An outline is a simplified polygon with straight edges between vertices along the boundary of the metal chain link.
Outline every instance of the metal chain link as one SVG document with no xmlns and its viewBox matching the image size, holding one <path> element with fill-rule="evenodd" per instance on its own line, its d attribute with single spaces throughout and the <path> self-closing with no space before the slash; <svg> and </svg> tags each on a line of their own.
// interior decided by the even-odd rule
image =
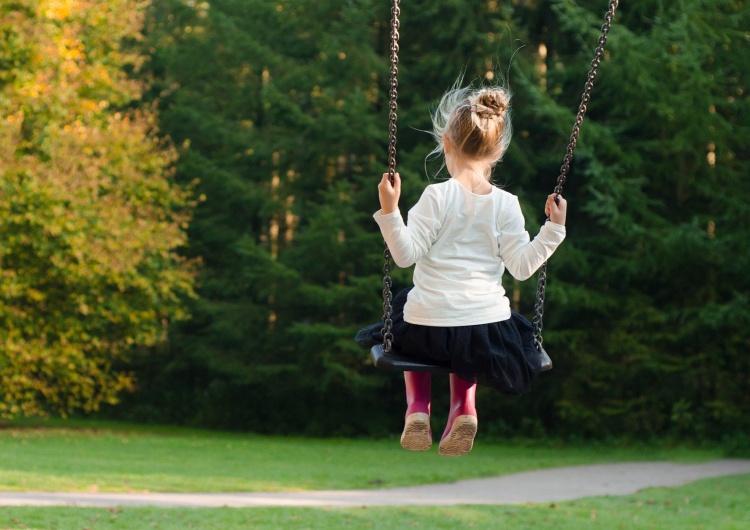
<svg viewBox="0 0 750 530">
<path fill-rule="evenodd" d="M 570 165 L 578 139 L 593 87 L 597 72 L 604 54 L 604 49 L 619 0 L 610 0 L 609 6 L 597 45 L 594 58 L 591 64 L 581 101 L 567 148 L 554 191 L 556 198 L 560 196 L 570 170 Z M 542 334 L 544 305 L 547 276 L 547 261 L 539 269 L 537 291 L 535 303 L 533 324 L 535 345 L 541 352 L 543 343 Z"/>
<path fill-rule="evenodd" d="M 392 0 L 391 19 L 389 104 L 389 134 L 388 157 L 388 172 L 389 180 L 393 183 L 395 178 L 396 158 L 397 128 L 398 71 L 399 34 L 400 24 L 399 20 L 400 12 L 400 0 Z M 392 328 L 392 303 L 391 254 L 386 242 L 384 251 L 383 304 L 383 327 L 382 331 L 384 350 L 385 354 L 391 352 L 393 339 Z"/>
</svg>

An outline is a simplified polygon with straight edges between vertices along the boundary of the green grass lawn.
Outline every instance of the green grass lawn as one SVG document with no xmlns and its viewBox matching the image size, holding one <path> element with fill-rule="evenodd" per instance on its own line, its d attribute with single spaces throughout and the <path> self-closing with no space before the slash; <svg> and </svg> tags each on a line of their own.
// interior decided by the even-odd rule
<svg viewBox="0 0 750 530">
<path fill-rule="evenodd" d="M 192 529 L 224 529 L 283 530 L 312 529 L 316 530 L 350 528 L 395 529 L 413 528 L 453 530 L 459 528 L 492 529 L 531 529 L 548 528 L 556 530 L 618 529 L 695 530 L 743 530 L 750 527 L 750 474 L 702 480 L 679 488 L 653 488 L 631 496 L 590 498 L 577 501 L 540 505 L 369 508 L 325 509 L 303 508 L 183 509 L 142 508 L 69 508 L 12 507 L 0 509 L 0 528 L 51 529 Z"/>
<path fill-rule="evenodd" d="M 558 466 L 610 462 L 661 460 L 698 463 L 723 457 L 722 450 L 652 445 L 635 446 L 575 445 L 548 443 L 490 443 L 479 437 L 474 451 L 462 458 L 442 458 L 434 450 L 423 454 L 403 451 L 396 440 L 330 440 L 274 437 L 93 422 L 52 421 L 12 424 L 0 429 L 0 489 L 62 491 L 267 491 L 390 487 L 450 481 Z M 552 528 L 556 530 L 603 529 L 750 529 L 750 474 L 703 480 L 680 488 L 655 488 L 631 496 L 591 498 L 578 501 L 528 506 L 382 507 L 335 509 L 298 508 L 188 509 L 152 508 L 0 507 L 0 528 L 53 529 L 269 529 L 410 528 L 445 529 L 465 528 L 500 529 Z"/>
<path fill-rule="evenodd" d="M 708 461 L 723 457 L 720 449 L 698 449 L 682 447 L 582 445 L 514 443 L 503 444 L 486 442 L 479 436 L 472 453 L 460 458 L 439 457 L 435 448 L 427 453 L 402 450 L 397 440 L 310 439 L 274 437 L 168 428 L 157 428 L 88 422 L 63 422 L 7 424 L 0 432 L 0 489 L 12 490 L 128 492 L 134 491 L 189 492 L 278 491 L 391 487 L 453 481 L 461 479 L 494 476 L 525 470 L 571 465 L 610 462 L 661 460 L 688 462 Z"/>
</svg>

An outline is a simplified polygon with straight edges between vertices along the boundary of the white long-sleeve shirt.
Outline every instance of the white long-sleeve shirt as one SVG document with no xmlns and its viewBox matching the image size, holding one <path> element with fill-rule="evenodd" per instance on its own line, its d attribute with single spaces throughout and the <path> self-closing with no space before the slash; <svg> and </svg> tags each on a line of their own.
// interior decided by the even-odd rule
<svg viewBox="0 0 750 530">
<path fill-rule="evenodd" d="M 490 194 L 482 195 L 474 194 L 451 177 L 447 181 L 428 186 L 417 203 L 408 213 L 407 225 L 398 210 L 384 216 L 381 210 L 374 214 L 396 264 L 403 268 L 416 263 L 413 277 L 414 289 L 409 293 L 404 312 L 405 322 L 429 326 L 459 326 L 483 324 L 505 320 L 511 317 L 510 303 L 500 282 L 506 268 L 517 280 L 527 279 L 549 258 L 565 236 L 565 226 L 547 221 L 533 242 L 529 236 L 517 197 L 494 186 Z"/>
</svg>

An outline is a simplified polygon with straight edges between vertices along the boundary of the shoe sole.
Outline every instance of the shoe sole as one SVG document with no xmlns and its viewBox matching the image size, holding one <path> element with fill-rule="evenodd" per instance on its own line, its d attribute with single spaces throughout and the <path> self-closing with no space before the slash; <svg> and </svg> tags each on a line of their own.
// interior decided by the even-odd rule
<svg viewBox="0 0 750 530">
<path fill-rule="evenodd" d="M 432 437 L 430 429 L 430 422 L 429 415 L 424 413 L 413 413 L 406 418 L 404 430 L 401 437 L 401 446 L 405 449 L 413 451 L 420 451 L 429 450 L 432 444 Z"/>
<path fill-rule="evenodd" d="M 475 416 L 467 415 L 463 415 L 457 417 L 454 421 L 449 433 L 441 442 L 439 446 L 439 454 L 445 456 L 461 456 L 471 451 L 478 427 L 478 421 Z"/>
</svg>

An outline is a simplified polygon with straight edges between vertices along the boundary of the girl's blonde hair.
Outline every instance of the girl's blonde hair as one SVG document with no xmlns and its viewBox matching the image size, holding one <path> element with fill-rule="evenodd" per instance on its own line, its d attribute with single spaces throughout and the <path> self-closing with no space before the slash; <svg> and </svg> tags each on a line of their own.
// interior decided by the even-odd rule
<svg viewBox="0 0 750 530">
<path fill-rule="evenodd" d="M 444 137 L 448 137 L 461 155 L 472 161 L 485 161 L 492 167 L 501 160 L 510 142 L 512 131 L 510 116 L 510 103 L 511 95 L 507 89 L 501 87 L 459 88 L 458 83 L 444 94 L 436 110 L 432 115 L 433 127 L 433 135 L 438 144 L 431 154 L 442 154 Z"/>
</svg>

